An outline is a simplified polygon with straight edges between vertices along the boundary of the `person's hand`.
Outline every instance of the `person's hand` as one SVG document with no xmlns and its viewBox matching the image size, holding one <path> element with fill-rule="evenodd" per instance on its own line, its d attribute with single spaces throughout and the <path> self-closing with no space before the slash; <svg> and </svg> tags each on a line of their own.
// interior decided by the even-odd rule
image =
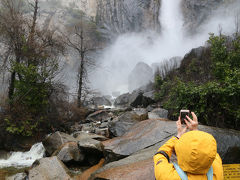
<svg viewBox="0 0 240 180">
<path fill-rule="evenodd" d="M 198 121 L 197 117 L 194 112 L 191 112 L 193 119 L 192 119 L 188 116 L 186 116 L 187 120 L 185 118 L 184 120 L 188 129 L 191 130 L 198 130 Z"/>
<path fill-rule="evenodd" d="M 182 135 L 183 134 L 187 131 L 187 126 L 183 128 L 181 122 L 180 115 L 178 118 L 178 121 L 176 121 L 178 133 L 177 136 L 179 139 Z"/>
</svg>

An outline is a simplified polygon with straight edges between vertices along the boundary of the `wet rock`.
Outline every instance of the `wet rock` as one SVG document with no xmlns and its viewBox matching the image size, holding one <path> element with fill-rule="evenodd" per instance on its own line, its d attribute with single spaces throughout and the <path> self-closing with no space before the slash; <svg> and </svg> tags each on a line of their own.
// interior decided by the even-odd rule
<svg viewBox="0 0 240 180">
<path fill-rule="evenodd" d="M 104 110 L 100 110 L 98 111 L 97 111 L 89 115 L 86 119 L 88 122 L 95 122 L 100 121 L 100 122 L 111 117 L 109 113 L 110 112 L 108 112 Z"/>
<path fill-rule="evenodd" d="M 225 129 L 213 127 L 199 125 L 199 130 L 201 130 L 209 133 L 213 135 L 217 142 L 217 150 L 222 159 L 224 164 L 230 164 L 236 162 L 233 159 L 226 157 L 229 156 L 229 152 L 234 152 L 236 153 L 232 155 L 239 158 L 240 140 L 240 131 L 228 129 Z M 240 163 L 239 159 L 238 158 L 238 163 Z"/>
<path fill-rule="evenodd" d="M 81 150 L 90 151 L 97 151 L 102 152 L 103 147 L 101 142 L 93 139 L 83 139 L 79 141 L 78 140 L 78 145 Z"/>
<path fill-rule="evenodd" d="M 148 91 L 150 92 L 145 92 L 143 95 L 143 96 L 151 99 L 154 100 L 155 92 L 156 91 Z"/>
<path fill-rule="evenodd" d="M 82 124 L 82 129 L 80 129 L 84 132 L 89 133 L 94 133 L 95 131 L 95 129 L 93 123 L 84 123 L 86 124 Z"/>
<path fill-rule="evenodd" d="M 139 180 L 153 180 L 155 179 L 154 172 L 154 165 L 153 160 L 154 159 L 150 158 L 149 159 L 141 161 L 134 163 L 127 164 L 125 165 L 112 168 L 110 168 L 106 170 L 95 175 L 94 179 L 100 178 L 104 179 L 113 180 L 117 179 L 120 180 L 130 180 L 134 179 Z"/>
<path fill-rule="evenodd" d="M 150 112 L 156 108 L 156 105 L 154 104 L 150 104 L 152 105 L 147 106 L 146 110 L 149 112 Z"/>
<path fill-rule="evenodd" d="M 13 175 L 6 178 L 5 180 L 26 180 L 27 178 L 27 174 L 25 173 L 20 173 Z"/>
<path fill-rule="evenodd" d="M 142 121 L 140 120 L 144 120 L 148 119 L 148 113 L 146 109 L 144 108 L 135 108 L 133 111 L 138 115 L 140 119 L 138 120 Z"/>
<path fill-rule="evenodd" d="M 102 124 L 101 122 L 100 128 L 107 128 L 108 126 L 108 122 L 103 122 Z"/>
<path fill-rule="evenodd" d="M 5 160 L 9 158 L 11 154 L 9 152 L 2 150 L 0 150 L 0 159 L 5 159 Z"/>
<path fill-rule="evenodd" d="M 58 180 L 69 180 L 71 179 L 69 175 L 68 174 L 68 170 L 64 164 L 55 156 L 54 157 L 44 158 L 41 159 L 34 162 L 34 163 L 29 171 L 29 172 L 28 176 L 29 180 L 41 180 L 39 179 L 45 180 L 43 179 L 53 180 L 57 179 Z"/>
<path fill-rule="evenodd" d="M 79 175 L 74 178 L 76 180 L 88 180 L 90 178 L 91 174 L 92 174 L 97 170 L 102 167 L 104 163 L 104 159 L 101 159 L 99 163 L 96 165 L 88 169 L 81 174 Z"/>
<path fill-rule="evenodd" d="M 60 160 L 65 163 L 76 161 L 74 162 L 82 162 L 84 159 L 84 155 L 80 150 L 78 147 L 78 143 L 76 142 L 69 142 L 64 144 L 61 147 L 53 153 L 53 156 L 57 156 L 59 160 Z"/>
<path fill-rule="evenodd" d="M 109 139 L 104 136 L 96 134 L 83 132 L 84 131 L 77 131 L 79 132 L 75 132 L 73 135 L 73 137 L 75 137 L 77 141 L 80 141 L 84 139 L 94 139 L 99 141 L 103 141 Z"/>
<path fill-rule="evenodd" d="M 109 129 L 107 128 L 96 128 L 95 131 L 96 134 L 104 136 L 108 138 L 110 137 Z"/>
<path fill-rule="evenodd" d="M 121 115 L 113 120 L 110 124 L 109 122 L 109 131 L 115 136 L 121 136 L 131 127 L 135 124 L 137 123 L 140 118 L 139 117 L 135 112 L 131 111 L 130 112 L 126 112 Z"/>
<path fill-rule="evenodd" d="M 102 142 L 104 146 L 104 152 L 106 159 L 108 162 L 116 160 L 130 155 L 140 150 L 153 145 L 175 134 L 176 132 L 176 123 L 172 121 L 149 120 L 146 120 L 136 124 L 127 131 L 123 136 L 114 138 L 106 141 Z"/>
<path fill-rule="evenodd" d="M 128 80 L 128 88 L 130 92 L 134 91 L 136 89 L 140 88 L 140 87 L 145 85 L 149 83 L 149 81 L 153 80 L 153 71 L 151 67 L 150 66 L 143 62 L 139 62 L 134 68 L 130 74 L 129 73 Z"/>
<path fill-rule="evenodd" d="M 240 162 L 240 147 L 230 147 L 224 156 L 222 160 L 224 162 L 222 163 L 229 164 L 227 163 L 235 164 L 239 164 Z"/>
<path fill-rule="evenodd" d="M 164 139 L 159 143 L 151 147 L 149 147 L 133 154 L 123 159 L 109 163 L 105 165 L 100 169 L 94 173 L 92 175 L 90 179 L 95 179 L 100 178 L 111 179 L 109 180 L 115 179 L 114 176 L 117 179 L 121 179 L 128 180 L 137 179 L 150 180 L 154 179 L 153 160 L 153 155 L 157 152 L 158 148 L 166 142 L 169 138 L 165 139 Z M 120 175 L 121 172 L 121 177 Z"/>
<path fill-rule="evenodd" d="M 42 143 L 43 143 L 44 147 L 45 148 L 47 153 L 49 154 L 47 155 L 52 155 L 52 153 L 56 151 L 60 146 L 68 142 L 74 142 L 76 141 L 75 138 L 69 135 L 62 132 L 61 132 L 58 131 L 54 133 L 45 138 Z"/>
<path fill-rule="evenodd" d="M 134 100 L 130 105 L 133 107 L 143 107 L 145 108 L 149 105 L 155 103 L 155 101 L 151 98 L 147 97 L 143 95 L 143 92 L 139 92 L 135 99 Z"/>
<path fill-rule="evenodd" d="M 103 146 L 101 142 L 93 139 L 84 139 L 78 142 L 79 149 L 85 154 L 85 162 L 86 162 L 91 165 L 94 165 L 98 163 L 101 158 L 103 158 Z"/>
<path fill-rule="evenodd" d="M 168 111 L 164 109 L 160 108 L 155 108 L 155 109 L 148 113 L 149 120 L 150 119 L 159 119 L 163 118 L 167 119 L 168 117 Z"/>
<path fill-rule="evenodd" d="M 125 93 L 127 94 L 123 94 L 119 96 L 115 99 L 114 105 L 117 106 L 127 106 L 129 103 L 130 93 Z"/>
</svg>

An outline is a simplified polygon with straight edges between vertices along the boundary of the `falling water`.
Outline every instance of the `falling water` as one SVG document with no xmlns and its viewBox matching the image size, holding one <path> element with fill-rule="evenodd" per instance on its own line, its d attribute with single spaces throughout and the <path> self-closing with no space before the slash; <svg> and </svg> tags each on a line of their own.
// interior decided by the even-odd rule
<svg viewBox="0 0 240 180">
<path fill-rule="evenodd" d="M 12 152 L 9 158 L 7 159 L 1 159 L 0 162 L 0 168 L 15 167 L 15 168 L 30 167 L 34 161 L 43 157 L 45 153 L 45 150 L 42 144 L 43 143 L 38 143 L 34 145 L 33 145 L 29 152 Z"/>
<path fill-rule="evenodd" d="M 137 63 L 141 61 L 146 63 L 151 66 L 152 63 L 159 63 L 165 60 L 175 56 L 183 56 L 192 46 L 188 47 L 182 46 L 183 36 L 183 22 L 180 7 L 181 0 L 163 0 L 159 16 L 159 20 L 161 24 L 162 29 L 162 33 L 158 34 L 153 32 L 147 31 L 140 33 L 131 33 L 120 35 L 117 39 L 111 46 L 106 49 L 100 59 L 102 61 L 103 69 L 98 70 L 91 79 L 94 89 L 98 89 L 102 90 L 102 92 L 110 94 L 114 91 L 118 91 L 122 93 L 128 92 L 128 76 Z"/>
<path fill-rule="evenodd" d="M 162 41 L 167 42 L 167 48 L 172 47 L 171 49 L 174 51 L 181 49 L 180 47 L 181 47 L 183 39 L 183 21 L 182 14 L 180 8 L 180 6 L 181 0 L 162 0 L 162 5 L 159 16 L 159 20 L 161 24 L 162 30 L 161 39 Z M 181 54 L 180 52 L 176 52 L 176 55 L 180 55 Z M 172 51 L 169 55 L 172 57 L 173 56 Z M 164 46 L 166 46 L 165 42 L 164 44 Z"/>
</svg>

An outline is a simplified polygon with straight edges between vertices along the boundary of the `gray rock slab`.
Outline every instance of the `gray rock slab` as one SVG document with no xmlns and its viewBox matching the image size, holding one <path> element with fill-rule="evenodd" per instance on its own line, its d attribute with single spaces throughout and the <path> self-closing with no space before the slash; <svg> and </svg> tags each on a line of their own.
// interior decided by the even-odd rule
<svg viewBox="0 0 240 180">
<path fill-rule="evenodd" d="M 168 111 L 164 109 L 160 108 L 156 108 L 154 109 L 150 112 L 148 114 L 149 119 L 158 119 L 163 118 L 167 119 L 168 117 Z"/>
<path fill-rule="evenodd" d="M 75 138 L 70 135 L 66 134 L 62 132 L 61 132 L 58 131 L 54 133 L 45 138 L 42 143 L 43 143 L 44 147 L 49 155 L 53 155 L 51 154 L 56 151 L 60 146 L 68 142 L 72 142 L 76 141 Z"/>
<path fill-rule="evenodd" d="M 68 174 L 68 170 L 64 164 L 55 156 L 53 157 L 45 158 L 35 161 L 32 167 L 29 171 L 29 175 L 28 176 L 29 180 L 69 180 L 71 179 L 69 175 Z"/>
<path fill-rule="evenodd" d="M 125 156 L 128 156 L 136 152 L 153 145 L 166 139 L 170 137 L 176 133 L 176 123 L 173 121 L 148 120 L 146 120 L 136 124 L 127 131 L 123 136 L 114 138 L 103 142 L 105 155 L 107 160 L 108 161 L 112 161 Z"/>
</svg>

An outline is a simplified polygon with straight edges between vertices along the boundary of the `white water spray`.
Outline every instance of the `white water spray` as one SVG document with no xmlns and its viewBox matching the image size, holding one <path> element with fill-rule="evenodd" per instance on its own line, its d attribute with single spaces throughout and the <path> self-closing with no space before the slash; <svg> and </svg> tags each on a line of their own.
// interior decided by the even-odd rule
<svg viewBox="0 0 240 180">
<path fill-rule="evenodd" d="M 130 33 L 119 36 L 115 42 L 109 47 L 105 50 L 101 58 L 102 62 L 104 68 L 99 70 L 96 74 L 93 75 L 92 80 L 94 89 L 99 89 L 105 93 L 111 94 L 111 92 L 118 91 L 122 93 L 128 92 L 128 76 L 137 63 L 141 61 L 146 63 L 151 66 L 152 63 L 159 63 L 165 60 L 175 56 L 181 56 L 185 54 L 189 48 L 185 48 L 182 46 L 183 30 L 182 31 L 183 22 L 182 17 L 180 11 L 180 4 L 181 0 L 162 0 L 162 8 L 159 15 L 159 20 L 161 23 L 162 30 L 162 34 L 160 35 L 150 31 L 141 33 Z"/>
<path fill-rule="evenodd" d="M 92 83 L 92 87 L 95 89 L 99 89 L 104 94 L 110 94 L 115 91 L 119 91 L 122 93 L 128 92 L 128 75 L 138 62 L 142 61 L 150 65 L 153 63 L 160 63 L 167 60 L 172 57 L 176 56 L 180 56 L 182 57 L 193 48 L 203 45 L 209 37 L 210 32 L 217 34 L 219 31 L 219 26 L 220 24 L 224 33 L 229 34 L 233 33 L 234 27 L 234 12 L 233 10 L 238 4 L 223 8 L 224 10 L 219 9 L 211 14 L 211 18 L 208 19 L 205 24 L 198 28 L 199 33 L 192 37 L 187 37 L 183 30 L 183 20 L 180 6 L 181 0 L 162 0 L 162 6 L 160 12 L 159 19 L 162 29 L 162 33 L 158 34 L 147 31 L 140 33 L 131 33 L 120 35 L 112 45 L 105 49 L 104 53 L 99 59 L 103 65 L 103 69 L 98 70 L 90 79 Z"/>
<path fill-rule="evenodd" d="M 182 14 L 180 10 L 180 6 L 181 0 L 162 0 L 162 6 L 159 17 L 159 21 L 161 22 L 162 31 L 161 38 L 165 40 L 169 44 L 173 47 L 173 49 L 179 48 L 179 46 L 182 42 L 183 38 L 183 19 Z"/>
<path fill-rule="evenodd" d="M 26 167 L 30 167 L 34 161 L 43 157 L 45 153 L 45 150 L 42 144 L 43 143 L 38 143 L 34 145 L 33 145 L 29 152 L 12 152 L 11 155 L 8 159 L 4 160 L 0 160 L 0 168 L 12 167 L 19 168 Z"/>
</svg>

